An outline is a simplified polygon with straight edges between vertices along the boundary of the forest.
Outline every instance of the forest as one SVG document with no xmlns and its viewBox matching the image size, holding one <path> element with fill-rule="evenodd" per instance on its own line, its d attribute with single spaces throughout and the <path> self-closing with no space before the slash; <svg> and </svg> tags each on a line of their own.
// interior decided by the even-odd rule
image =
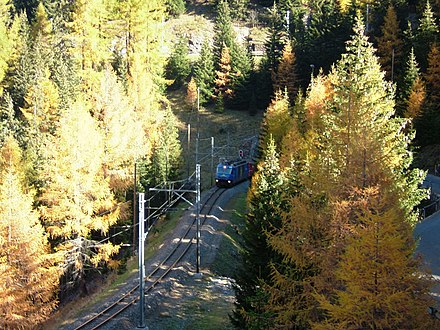
<svg viewBox="0 0 440 330">
<path fill-rule="evenodd" d="M 133 225 L 133 175 L 137 165 L 140 175 L 137 190 L 180 177 L 184 163 L 178 121 L 167 95 L 176 91 L 184 92 L 186 107 L 193 110 L 197 101 L 218 115 L 228 111 L 265 112 L 260 131 L 257 168 L 248 193 L 248 208 L 240 258 L 242 266 L 235 276 L 236 305 L 230 320 L 239 329 L 431 329 L 436 326 L 426 310 L 435 304 L 429 292 L 433 281 L 414 254 L 416 243 L 411 232 L 419 219 L 417 207 L 428 195 L 420 187 L 429 166 L 439 161 L 438 157 L 416 166 L 415 159 L 425 150 L 435 150 L 440 139 L 439 91 L 440 71 L 439 26 L 440 2 L 403 0 L 87 0 L 0 0 L 0 307 L 0 328 L 13 329 L 33 328 L 48 318 L 68 292 L 83 288 L 91 275 L 119 269 L 131 252 L 122 245 L 132 238 L 121 236 L 117 241 L 108 239 L 111 230 Z M 212 38 L 205 36 L 197 46 L 189 32 L 170 30 L 167 24 L 203 4 L 207 20 L 212 20 Z M 261 35 L 239 36 L 244 27 Z"/>
</svg>

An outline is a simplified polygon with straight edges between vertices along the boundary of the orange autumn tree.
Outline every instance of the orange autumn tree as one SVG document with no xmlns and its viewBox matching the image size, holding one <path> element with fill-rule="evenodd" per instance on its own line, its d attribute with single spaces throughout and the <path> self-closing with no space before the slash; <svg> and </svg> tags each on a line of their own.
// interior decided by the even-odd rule
<svg viewBox="0 0 440 330">
<path fill-rule="evenodd" d="M 45 320 L 56 306 L 60 269 L 56 265 L 56 260 L 50 252 L 50 248 L 42 226 L 39 221 L 38 214 L 33 208 L 34 197 L 29 188 L 24 186 L 24 175 L 21 171 L 21 152 L 16 141 L 10 136 L 0 151 L 0 279 L 0 329 L 15 329 L 32 328 Z"/>
<path fill-rule="evenodd" d="M 396 12 L 395 7 L 391 4 L 388 8 L 381 31 L 382 35 L 377 39 L 378 43 L 377 53 L 379 57 L 379 60 L 383 70 L 386 71 L 386 78 L 391 81 L 395 80 L 396 68 L 399 68 L 400 62 L 402 55 L 402 39 Z"/>
<path fill-rule="evenodd" d="M 275 92 L 279 91 L 284 92 L 286 89 L 290 101 L 294 101 L 298 88 L 298 80 L 295 72 L 296 70 L 296 62 L 295 55 L 291 45 L 289 41 L 284 47 L 281 59 L 276 72 L 273 77 L 273 87 Z"/>
<path fill-rule="evenodd" d="M 221 54 L 219 66 L 218 70 L 216 71 L 215 88 L 215 99 L 217 106 L 217 111 L 222 112 L 224 109 L 224 102 L 230 100 L 233 95 L 233 91 L 231 87 L 232 76 L 232 72 L 230 51 L 228 47 L 224 46 L 222 49 Z"/>
<path fill-rule="evenodd" d="M 412 237 L 412 229 L 410 223 L 400 220 L 405 217 L 394 196 L 380 193 L 378 187 L 370 187 L 361 192 L 361 200 L 355 213 L 357 224 L 347 242 L 347 246 L 341 257 L 340 266 L 336 272 L 336 276 L 343 284 L 335 290 L 335 296 L 331 301 L 321 296 L 318 299 L 328 315 L 326 320 L 320 324 L 314 324 L 313 329 L 320 330 L 357 329 L 434 329 L 434 320 L 428 316 L 427 307 L 435 304 L 429 293 L 429 276 L 420 271 L 419 264 L 411 255 L 415 252 L 416 243 Z"/>
</svg>

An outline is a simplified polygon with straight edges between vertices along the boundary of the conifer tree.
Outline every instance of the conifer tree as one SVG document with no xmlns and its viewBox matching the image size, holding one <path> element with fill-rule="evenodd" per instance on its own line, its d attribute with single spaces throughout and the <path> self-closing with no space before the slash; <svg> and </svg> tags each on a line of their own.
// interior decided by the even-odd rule
<svg viewBox="0 0 440 330">
<path fill-rule="evenodd" d="M 432 144 L 436 144 L 440 136 L 440 125 L 439 108 L 438 103 L 440 99 L 440 93 L 438 88 L 440 81 L 440 48 L 435 44 L 433 44 L 428 55 L 428 68 L 425 76 L 426 86 L 426 97 L 424 105 L 424 110 L 422 116 L 416 121 L 417 137 L 417 143 L 422 146 Z"/>
<path fill-rule="evenodd" d="M 411 233 L 408 229 L 417 220 L 413 209 L 423 197 L 424 193 L 417 187 L 424 174 L 416 169 L 410 170 L 411 154 L 408 150 L 408 142 L 411 138 L 403 128 L 406 122 L 394 116 L 393 92 L 390 85 L 385 80 L 372 46 L 365 35 L 362 19 L 358 17 L 355 27 L 355 34 L 347 44 L 346 52 L 336 64 L 326 81 L 323 102 L 314 102 L 320 123 L 314 127 L 315 131 L 305 133 L 310 148 L 304 155 L 303 162 L 308 170 L 299 179 L 305 193 L 291 200 L 289 213 L 284 217 L 279 231 L 269 238 L 275 251 L 282 255 L 285 265 L 275 265 L 273 273 L 273 285 L 267 289 L 270 293 L 268 309 L 274 313 L 276 326 L 292 327 L 299 324 L 303 327 L 310 327 L 312 321 L 317 328 L 332 324 L 336 328 L 345 328 L 344 319 L 333 319 L 331 313 L 325 315 L 325 310 L 330 310 L 325 301 L 332 305 L 338 305 L 339 289 L 348 294 L 348 288 L 341 284 L 345 280 L 337 270 L 346 267 L 361 267 L 363 265 L 349 266 L 341 256 L 357 244 L 357 240 L 351 241 L 354 232 L 364 229 L 373 230 L 375 225 L 367 226 L 363 220 L 363 206 L 374 208 L 374 203 L 366 201 L 366 193 L 371 189 L 377 189 L 381 196 L 393 196 L 391 205 L 399 215 L 389 222 L 393 243 L 402 239 L 404 243 L 396 250 L 400 255 L 395 259 L 404 260 L 408 265 L 412 263 L 412 247 L 405 243 L 412 241 Z M 417 296 L 414 300 L 414 311 L 422 308 L 426 297 L 425 291 L 412 291 L 413 283 L 427 288 L 418 274 L 411 271 L 401 290 Z M 352 318 L 354 326 L 368 324 L 373 306 Z M 389 272 L 382 292 L 393 291 L 393 281 L 400 282 L 399 272 Z M 361 253 L 374 255 L 374 248 L 367 244 Z M 405 300 L 405 309 L 412 309 L 411 301 Z M 344 305 L 344 313 L 350 314 L 350 306 Z M 324 313 L 316 309 L 318 300 Z M 381 309 L 382 314 L 391 313 L 386 309 Z M 422 324 L 414 319 L 414 323 L 422 328 Z M 318 293 L 325 297 L 317 299 Z"/>
<path fill-rule="evenodd" d="M 405 114 L 405 117 L 410 118 L 414 118 L 419 116 L 415 113 L 420 114 L 421 108 L 418 108 L 417 103 L 421 106 L 425 97 L 424 85 L 421 79 L 419 71 L 419 67 L 414 54 L 414 49 L 412 48 L 407 62 L 401 85 L 399 89 L 399 94 L 396 100 L 396 112 L 400 115 Z M 410 97 L 412 105 L 411 106 L 412 110 L 408 110 L 409 102 Z M 420 92 L 420 98 L 415 95 L 416 92 Z"/>
<path fill-rule="evenodd" d="M 177 17 L 184 13 L 185 11 L 185 1 L 183 0 L 166 0 L 167 9 L 168 13 L 172 16 Z"/>
<path fill-rule="evenodd" d="M 416 32 L 415 40 L 415 44 L 416 56 L 419 60 L 422 71 L 425 71 L 427 67 L 427 61 L 426 54 L 428 54 L 432 44 L 436 41 L 439 30 L 436 19 L 435 19 L 430 2 L 429 0 L 426 0 L 426 4 L 423 12 L 421 17 L 419 21 L 419 25 Z"/>
<path fill-rule="evenodd" d="M 248 50 L 248 48 L 243 45 L 235 44 L 231 53 L 231 88 L 234 92 L 233 99 L 229 101 L 230 107 L 239 110 L 243 110 L 248 108 L 250 87 L 251 89 L 250 83 L 252 67 L 252 59 L 251 55 Z"/>
<path fill-rule="evenodd" d="M 228 47 L 223 47 L 220 61 L 219 68 L 216 72 L 215 87 L 215 96 L 216 100 L 221 100 L 221 102 L 229 101 L 233 96 L 233 91 L 231 87 L 232 74 L 231 69 L 231 59 L 229 49 Z M 219 110 L 222 111 L 223 109 Z"/>
<path fill-rule="evenodd" d="M 98 243 L 90 240 L 90 236 L 93 231 L 106 233 L 109 227 L 117 222 L 119 209 L 114 205 L 114 199 L 110 190 L 108 181 L 103 176 L 103 152 L 102 139 L 96 123 L 84 105 L 79 101 L 61 116 L 59 128 L 46 146 L 46 153 L 47 163 L 42 174 L 45 185 L 40 198 L 41 205 L 40 209 L 41 219 L 57 250 L 63 252 L 65 257 L 63 266 L 68 283 L 83 283 L 86 270 L 89 266 L 97 267 L 110 260 L 110 256 L 119 250 L 110 243 Z"/>
<path fill-rule="evenodd" d="M 181 163 L 181 147 L 179 139 L 179 134 L 175 117 L 170 108 L 169 108 L 161 113 L 161 118 L 158 119 L 159 123 L 157 129 L 158 131 L 154 141 L 152 141 L 152 154 L 149 160 L 145 164 L 145 172 L 141 179 L 144 186 L 154 186 L 158 184 L 162 184 L 169 181 L 176 180 L 179 174 L 179 166 Z"/>
<path fill-rule="evenodd" d="M 323 68 L 324 72 L 328 72 L 333 64 L 340 58 L 340 54 L 343 53 L 345 44 L 350 35 L 353 18 L 353 14 L 341 14 L 334 1 L 325 0 L 319 3 L 314 3 L 309 14 L 309 21 L 305 30 L 298 37 L 298 42 L 295 48 L 296 54 L 302 54 L 297 57 L 298 74 L 301 80 L 310 81 L 311 66 L 318 68 Z"/>
<path fill-rule="evenodd" d="M 419 70 L 420 72 L 419 66 L 416 59 L 414 51 L 414 48 L 412 48 L 409 55 L 408 60 L 406 64 L 405 73 L 403 77 L 402 86 L 400 89 L 400 94 L 402 98 L 406 98 L 408 96 L 411 89 L 415 81 L 420 74 Z"/>
<path fill-rule="evenodd" d="M 400 61 L 402 54 L 402 43 L 400 33 L 399 23 L 397 19 L 397 15 L 393 5 L 390 5 L 387 10 L 383 25 L 381 30 L 382 34 L 378 39 L 377 52 L 382 69 L 386 71 L 386 76 L 387 80 L 394 81 L 395 79 L 396 73 L 400 67 Z"/>
<path fill-rule="evenodd" d="M 249 212 L 246 219 L 246 226 L 243 232 L 244 244 L 244 249 L 242 253 L 243 266 L 237 275 L 235 288 L 237 300 L 233 318 L 235 326 L 242 329 L 267 329 L 271 323 L 271 314 L 264 312 L 268 297 L 264 290 L 264 283 L 270 282 L 271 264 L 277 260 L 277 256 L 269 246 L 266 234 L 275 230 L 280 224 L 283 207 L 283 192 L 286 181 L 280 168 L 276 146 L 273 140 L 269 138 L 267 149 L 264 157 L 258 165 L 257 170 L 252 179 L 252 188 L 248 194 Z"/>
<path fill-rule="evenodd" d="M 13 51 L 14 44 L 12 39 L 10 35 L 9 27 L 11 23 L 10 11 L 11 5 L 9 0 L 1 0 L 0 3 L 0 94 L 3 90 L 3 86 L 2 82 L 5 77 L 6 72 L 8 67 L 8 62 Z"/>
<path fill-rule="evenodd" d="M 364 191 L 364 202 L 357 210 L 357 220 L 361 225 L 357 226 L 354 233 L 349 239 L 339 267 L 336 272 L 338 278 L 342 283 L 341 288 L 336 290 L 336 297 L 331 301 L 324 298 L 321 302 L 328 315 L 327 320 L 320 324 L 315 324 L 312 329 L 350 329 L 354 328 L 375 329 L 430 329 L 434 327 L 434 320 L 427 316 L 427 307 L 432 305 L 432 299 L 429 295 L 429 281 L 426 275 L 420 272 L 419 265 L 414 259 L 415 243 L 412 238 L 412 229 L 409 223 L 401 220 L 403 215 L 395 201 L 391 198 L 378 192 L 378 188 L 372 187 Z"/>
<path fill-rule="evenodd" d="M 438 45 L 434 44 L 431 49 L 428 55 L 428 66 L 425 78 L 427 85 L 427 94 L 428 100 L 432 106 L 438 106 L 438 101 L 440 101 L 440 92 L 438 88 L 440 81 L 440 49 Z"/>
<path fill-rule="evenodd" d="M 231 11 L 231 17 L 235 20 L 242 20 L 246 19 L 247 13 L 247 8 L 249 4 L 249 0 L 228 0 L 229 3 Z"/>
<path fill-rule="evenodd" d="M 180 38 L 171 54 L 166 67 L 166 77 L 174 82 L 170 86 L 176 89 L 182 87 L 191 71 L 191 66 L 190 61 L 188 57 L 188 40 L 185 38 Z"/>
<path fill-rule="evenodd" d="M 284 46 L 282 57 L 278 66 L 277 71 L 274 75 L 273 80 L 274 91 L 280 91 L 284 92 L 286 90 L 289 97 L 289 100 L 293 101 L 295 99 L 298 86 L 297 78 L 295 73 L 296 69 L 295 64 L 295 57 L 292 48 L 289 42 Z"/>
<path fill-rule="evenodd" d="M 92 104 L 91 102 L 92 113 L 102 133 L 104 153 L 103 157 L 104 177 L 110 179 L 110 184 L 113 191 L 117 188 L 113 186 L 113 182 L 126 182 L 131 180 L 131 174 L 130 170 L 135 160 L 146 156 L 148 152 L 146 138 L 139 115 L 135 110 L 124 91 L 123 87 L 113 72 L 107 70 L 99 76 L 100 80 L 100 84 L 91 96 Z"/>
<path fill-rule="evenodd" d="M 269 35 L 267 40 L 265 44 L 266 54 L 265 52 L 266 60 L 266 67 L 271 74 L 275 73 L 277 69 L 280 60 L 282 56 L 282 52 L 284 47 L 285 32 L 284 32 L 282 16 L 277 7 L 276 2 L 274 2 L 273 6 L 270 11 L 269 24 Z"/>
<path fill-rule="evenodd" d="M 193 111 L 197 101 L 197 86 L 194 77 L 191 77 L 191 79 L 187 86 L 187 91 L 185 100 L 187 104 L 190 108 Z"/>
<path fill-rule="evenodd" d="M 282 142 L 289 130 L 292 120 L 289 111 L 289 103 L 288 94 L 278 91 L 266 111 L 261 126 L 261 131 L 259 139 L 260 140 L 259 145 L 261 155 L 264 155 L 269 143 L 269 141 L 273 139 L 277 151 L 281 149 Z"/>
<path fill-rule="evenodd" d="M 235 34 L 232 27 L 230 8 L 228 2 L 225 0 L 220 0 L 217 5 L 216 9 L 217 13 L 215 22 L 214 33 L 215 31 L 213 46 L 214 60 L 218 67 L 219 63 L 222 56 L 222 52 L 224 47 L 228 47 L 230 53 L 234 45 Z"/>
<path fill-rule="evenodd" d="M 423 82 L 420 77 L 417 77 L 413 84 L 407 99 L 407 106 L 404 115 L 407 118 L 413 119 L 417 119 L 422 116 L 423 110 L 423 106 L 425 101 L 426 91 L 425 86 Z"/>
<path fill-rule="evenodd" d="M 79 63 L 80 67 L 83 72 L 82 77 L 83 80 L 90 79 L 90 75 L 104 64 L 110 57 L 110 41 L 106 40 L 108 29 L 107 27 L 110 15 L 108 11 L 107 4 L 104 0 L 93 0 L 89 1 L 81 0 L 76 0 L 74 4 L 72 16 L 72 21 L 69 25 L 72 30 L 72 37 L 74 41 L 75 47 L 74 55 Z"/>
<path fill-rule="evenodd" d="M 31 85 L 25 98 L 25 103 L 23 108 L 20 110 L 28 122 L 32 130 L 39 133 L 54 133 L 59 119 L 59 111 L 58 107 L 59 103 L 59 95 L 57 87 L 50 79 L 50 73 L 47 68 L 38 81 L 36 81 L 34 86 Z"/>
<path fill-rule="evenodd" d="M 214 88 L 215 73 L 214 66 L 214 60 L 212 50 L 207 39 L 205 39 L 202 45 L 200 56 L 196 63 L 194 67 L 194 74 L 196 83 L 200 91 L 199 95 L 201 104 L 205 104 L 210 101 L 213 94 Z"/>
<path fill-rule="evenodd" d="M 56 306 L 56 302 L 60 270 L 55 264 L 57 260 L 50 254 L 50 250 L 44 230 L 39 221 L 37 212 L 33 208 L 33 192 L 24 184 L 24 173 L 20 170 L 23 165 L 21 158 L 21 152 L 17 143 L 12 137 L 8 137 L 0 151 L 0 170 L 1 174 L 0 185 L 0 256 L 0 326 L 4 329 L 12 329 L 33 328 L 46 319 Z"/>
<path fill-rule="evenodd" d="M 125 78 L 133 84 L 132 88 L 136 90 L 142 90 L 141 86 L 148 77 L 145 77 L 145 72 L 151 75 L 151 79 L 158 84 L 163 73 L 165 58 L 160 55 L 161 47 L 161 41 L 165 42 L 161 36 L 163 27 L 162 23 L 162 19 L 164 15 L 165 7 L 163 0 L 129 0 L 117 2 L 117 16 L 119 19 L 120 34 L 127 36 L 122 44 L 118 45 L 116 51 L 121 52 L 125 47 L 126 51 L 125 59 L 126 61 L 126 67 Z"/>
</svg>

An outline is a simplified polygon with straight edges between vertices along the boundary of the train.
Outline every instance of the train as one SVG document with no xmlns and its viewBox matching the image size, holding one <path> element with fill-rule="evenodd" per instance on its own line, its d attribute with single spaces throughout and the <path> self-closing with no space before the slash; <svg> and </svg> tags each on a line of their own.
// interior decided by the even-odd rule
<svg viewBox="0 0 440 330">
<path fill-rule="evenodd" d="M 223 161 L 218 164 L 216 168 L 215 179 L 216 185 L 219 187 L 231 187 L 237 184 L 250 178 L 254 171 L 254 166 L 252 163 L 242 159 L 240 159 L 233 161 Z"/>
</svg>

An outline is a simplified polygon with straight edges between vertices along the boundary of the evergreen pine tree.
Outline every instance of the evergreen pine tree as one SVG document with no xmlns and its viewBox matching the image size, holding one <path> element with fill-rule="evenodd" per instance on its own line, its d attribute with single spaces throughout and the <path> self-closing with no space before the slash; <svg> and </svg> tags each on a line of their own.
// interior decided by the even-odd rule
<svg viewBox="0 0 440 330">
<path fill-rule="evenodd" d="M 274 141 L 269 138 L 267 149 L 264 157 L 258 165 L 257 170 L 252 179 L 252 187 L 248 194 L 249 212 L 246 219 L 246 226 L 243 232 L 244 248 L 241 254 L 243 265 L 236 277 L 236 284 L 235 289 L 237 301 L 233 317 L 233 322 L 237 328 L 256 329 L 267 329 L 271 324 L 271 314 L 264 312 L 268 297 L 263 286 L 266 282 L 270 282 L 271 264 L 277 260 L 277 256 L 268 244 L 266 234 L 279 227 L 283 208 L 283 201 L 282 197 L 285 183 L 284 177 L 279 165 L 278 155 Z"/>
<path fill-rule="evenodd" d="M 428 55 L 428 68 L 425 76 L 426 86 L 426 98 L 424 104 L 424 109 L 420 118 L 415 123 L 417 134 L 416 136 L 418 145 L 424 146 L 438 143 L 440 136 L 440 124 L 439 107 L 440 93 L 438 89 L 440 81 L 440 48 L 435 44 L 433 44 Z"/>
<path fill-rule="evenodd" d="M 222 54 L 223 48 L 228 47 L 230 53 L 235 44 L 234 40 L 235 38 L 235 34 L 233 30 L 232 25 L 229 3 L 225 0 L 220 0 L 216 7 L 216 12 L 217 12 L 214 29 L 213 53 L 214 59 L 214 63 L 216 63 L 216 69 L 218 68 Z"/>
<path fill-rule="evenodd" d="M 266 60 L 265 66 L 272 75 L 276 72 L 280 60 L 282 56 L 282 52 L 284 47 L 286 34 L 283 25 L 283 19 L 281 14 L 275 2 L 272 7 L 270 11 L 269 22 L 269 28 L 268 37 L 265 44 L 266 54 L 265 52 Z"/>
<path fill-rule="evenodd" d="M 425 71 L 427 67 L 427 62 L 426 54 L 428 54 L 430 49 L 432 45 L 436 41 L 439 30 L 436 20 L 432 11 L 432 8 L 429 0 L 426 0 L 426 4 L 423 12 L 421 17 L 419 21 L 419 25 L 416 32 L 415 41 L 415 52 L 420 64 L 422 71 Z"/>
<path fill-rule="evenodd" d="M 242 20 L 246 19 L 248 11 L 247 11 L 249 3 L 249 0 L 229 0 L 230 7 L 231 11 L 231 18 L 235 19 L 236 20 Z"/>
<path fill-rule="evenodd" d="M 149 186 L 153 186 L 177 179 L 179 172 L 179 166 L 181 163 L 181 147 L 179 139 L 179 134 L 176 122 L 176 118 L 169 107 L 162 114 L 161 118 L 159 118 L 158 133 L 155 140 L 153 141 L 152 154 L 149 160 L 144 164 L 145 171 L 140 179 L 145 187 Z"/>
<path fill-rule="evenodd" d="M 233 91 L 233 98 L 229 101 L 230 107 L 236 109 L 240 110 L 244 110 L 248 108 L 250 91 L 250 83 L 252 67 L 252 58 L 249 52 L 247 47 L 237 44 L 236 43 L 231 52 L 231 88 Z"/>
<path fill-rule="evenodd" d="M 185 1 L 183 0 L 166 0 L 167 9 L 168 13 L 172 16 L 177 17 L 184 13 L 185 11 Z"/>
<path fill-rule="evenodd" d="M 188 40 L 185 38 L 180 38 L 175 46 L 173 51 L 168 61 L 166 68 L 166 77 L 172 81 L 173 81 L 171 87 L 177 89 L 183 86 L 191 70 L 191 65 L 188 56 L 189 49 L 188 48 Z"/>
<path fill-rule="evenodd" d="M 414 49 L 412 48 L 407 61 L 403 77 L 402 82 L 399 87 L 398 92 L 398 96 L 396 100 L 396 113 L 400 115 L 407 112 L 408 101 L 410 94 L 414 91 L 413 89 L 417 79 L 417 82 L 418 85 L 422 83 L 420 79 L 419 67 L 414 54 Z M 415 89 L 419 90 L 421 86 L 419 86 Z"/>
<path fill-rule="evenodd" d="M 200 94 L 199 92 L 200 103 L 205 104 L 210 101 L 213 94 L 214 88 L 214 83 L 215 75 L 213 54 L 210 46 L 207 39 L 205 39 L 202 45 L 200 56 L 196 63 L 194 67 L 194 74 L 196 83 L 199 88 Z"/>
</svg>

